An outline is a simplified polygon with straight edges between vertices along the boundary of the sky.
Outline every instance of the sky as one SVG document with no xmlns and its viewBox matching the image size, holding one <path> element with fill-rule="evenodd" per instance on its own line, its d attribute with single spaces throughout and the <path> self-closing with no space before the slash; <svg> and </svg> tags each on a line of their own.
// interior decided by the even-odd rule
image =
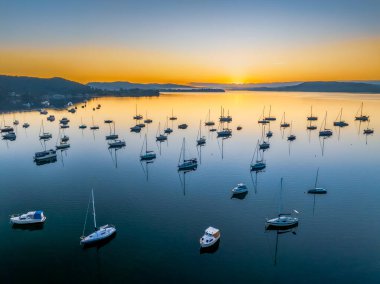
<svg viewBox="0 0 380 284">
<path fill-rule="evenodd" d="M 226 83 L 256 83 L 325 80 L 380 80 L 380 0 L 321 0 L 317 1 L 295 0 L 232 0 L 228 1 L 220 0 L 137 0 L 133 1 L 99 0 L 83 1 L 61 0 L 36 0 L 32 1 L 16 0 L 0 0 L 0 74 L 45 77 L 60 77 L 84 83 L 92 81 L 116 81 L 174 83 L 203 82 Z"/>
</svg>

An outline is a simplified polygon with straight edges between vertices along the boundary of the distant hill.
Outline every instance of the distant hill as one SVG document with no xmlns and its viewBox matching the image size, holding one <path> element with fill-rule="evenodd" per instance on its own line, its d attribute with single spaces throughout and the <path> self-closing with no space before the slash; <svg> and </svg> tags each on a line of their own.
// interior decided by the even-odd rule
<svg viewBox="0 0 380 284">
<path fill-rule="evenodd" d="M 103 90 L 118 90 L 139 89 L 146 89 L 157 90 L 178 89 L 188 89 L 195 88 L 192 86 L 184 85 L 172 84 L 168 84 L 148 83 L 144 84 L 138 83 L 133 83 L 125 81 L 117 81 L 115 82 L 91 82 L 86 85 L 88 86 Z"/>
<path fill-rule="evenodd" d="M 271 87 L 260 87 L 248 88 L 245 90 L 268 91 L 281 91 L 304 92 L 333 92 L 356 93 L 380 93 L 380 85 L 376 84 L 350 82 L 319 81 L 316 81 L 314 82 L 306 82 L 291 86 Z"/>
<path fill-rule="evenodd" d="M 0 95 L 9 94 L 7 93 L 13 92 L 22 95 L 36 96 L 58 94 L 71 94 L 88 93 L 92 91 L 90 87 L 79 83 L 56 77 L 47 79 L 43 78 L 28 77 L 20 76 L 12 76 L 0 75 Z"/>
</svg>

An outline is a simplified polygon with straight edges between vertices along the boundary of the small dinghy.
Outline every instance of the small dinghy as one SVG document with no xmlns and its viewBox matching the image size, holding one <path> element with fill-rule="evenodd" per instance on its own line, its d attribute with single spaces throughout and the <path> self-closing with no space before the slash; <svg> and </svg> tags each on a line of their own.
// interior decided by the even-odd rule
<svg viewBox="0 0 380 284">
<path fill-rule="evenodd" d="M 92 191 L 92 205 L 93 213 L 94 229 L 95 231 L 89 235 L 85 236 L 84 235 L 85 228 L 86 224 L 86 221 L 85 223 L 82 236 L 81 239 L 80 244 L 84 246 L 88 245 L 92 245 L 98 243 L 107 239 L 114 235 L 116 233 L 116 229 L 114 225 L 104 225 L 98 228 L 96 222 L 96 218 L 95 207 L 93 189 Z M 88 210 L 87 211 L 86 215 L 86 219 L 87 221 Z M 88 208 L 89 210 L 89 205 Z"/>
<path fill-rule="evenodd" d="M 220 230 L 211 226 L 206 229 L 204 234 L 200 239 L 200 245 L 203 249 L 204 248 L 210 247 L 214 245 L 219 241 L 221 234 L 220 235 Z"/>
<path fill-rule="evenodd" d="M 235 195 L 246 193 L 248 192 L 248 189 L 246 185 L 242 183 L 239 183 L 237 186 L 232 189 L 232 193 Z"/>
<path fill-rule="evenodd" d="M 44 223 L 46 220 L 46 215 L 45 217 L 43 211 L 39 210 L 36 211 L 31 211 L 24 214 L 19 214 L 11 215 L 10 218 L 10 222 L 13 224 L 22 225 L 35 224 Z"/>
</svg>

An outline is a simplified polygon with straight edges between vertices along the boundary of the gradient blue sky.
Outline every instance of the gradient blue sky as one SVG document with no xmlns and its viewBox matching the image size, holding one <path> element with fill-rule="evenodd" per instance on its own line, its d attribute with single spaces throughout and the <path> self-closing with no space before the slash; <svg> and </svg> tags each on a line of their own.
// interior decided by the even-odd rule
<svg viewBox="0 0 380 284">
<path fill-rule="evenodd" d="M 100 48 L 106 53 L 126 49 L 125 57 L 164 54 L 178 55 L 165 61 L 180 60 L 186 65 L 193 57 L 195 61 L 214 56 L 216 51 L 221 53 L 219 60 L 224 60 L 226 55 L 247 54 L 244 58 L 236 57 L 240 60 L 256 60 L 248 54 L 262 52 L 266 57 L 274 55 L 265 62 L 274 62 L 283 63 L 283 58 L 277 56 L 279 51 L 303 50 L 313 46 L 330 43 L 376 40 L 380 38 L 380 1 L 371 0 L 359 1 L 269 1 L 169 1 L 97 1 L 40 1 L 0 0 L 0 58 L 13 54 L 10 50 L 20 52 L 28 63 L 28 53 L 32 61 L 39 57 L 37 50 L 54 53 L 57 61 L 63 48 L 67 48 L 67 53 Z M 191 76 L 180 78 L 175 77 L 175 81 L 193 81 L 208 80 L 207 76 L 197 78 L 190 72 Z M 251 66 L 245 66 L 242 80 L 250 80 L 247 70 L 251 70 Z M 123 68 L 115 65 L 116 74 L 115 79 L 129 79 L 119 77 Z M 18 73 L 16 66 L 9 66 L 10 74 Z M 7 73 L 7 66 L 0 68 L 1 73 Z M 47 74 L 56 69 L 47 67 Z M 95 54 L 93 60 L 105 55 Z M 40 75 L 45 71 L 37 70 L 35 75 Z M 67 69 L 62 75 L 70 76 Z M 21 65 L 19 73 L 25 74 Z M 260 69 L 264 63 L 259 60 Z M 213 70 L 210 61 L 209 72 Z M 225 67 L 231 66 L 232 59 Z M 129 75 L 134 70 L 126 70 Z M 157 61 L 164 68 L 162 61 Z M 213 69 L 219 69 L 217 64 Z M 131 55 L 130 50 L 136 51 Z M 166 77 L 160 81 L 170 79 Z"/>
</svg>

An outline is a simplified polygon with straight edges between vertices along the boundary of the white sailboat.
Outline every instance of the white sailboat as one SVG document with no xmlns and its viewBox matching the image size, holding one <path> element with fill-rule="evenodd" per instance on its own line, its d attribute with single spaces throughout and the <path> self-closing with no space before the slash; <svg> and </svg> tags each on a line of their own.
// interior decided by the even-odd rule
<svg viewBox="0 0 380 284">
<path fill-rule="evenodd" d="M 115 133 L 115 122 L 113 122 L 113 131 L 112 133 L 112 128 L 110 123 L 110 134 L 108 135 L 106 135 L 106 140 L 113 140 L 118 139 L 119 135 L 118 137 L 118 134 Z"/>
<path fill-rule="evenodd" d="M 97 226 L 96 219 L 95 206 L 93 189 L 92 192 L 92 207 L 93 213 L 94 229 L 95 231 L 89 235 L 84 237 L 84 233 L 86 225 L 87 217 L 90 205 L 90 202 L 87 209 L 86 218 L 83 231 L 81 238 L 80 244 L 83 245 L 87 245 L 94 244 L 107 239 L 109 238 L 116 233 L 116 229 L 114 225 L 104 225 L 98 228 Z"/>
<path fill-rule="evenodd" d="M 44 124 L 42 119 L 42 122 L 40 130 L 39 138 L 43 140 L 47 140 L 52 138 L 52 134 L 48 132 L 45 132 L 44 128 Z"/>
<path fill-rule="evenodd" d="M 156 136 L 156 141 L 163 142 L 161 141 L 165 141 L 167 140 L 167 136 L 163 134 L 160 133 L 160 121 L 159 123 Z"/>
<path fill-rule="evenodd" d="M 166 123 L 164 133 L 167 134 L 169 134 L 173 132 L 173 131 L 174 130 L 169 127 L 168 118 L 167 116 Z"/>
<path fill-rule="evenodd" d="M 369 121 L 368 119 L 367 128 L 363 130 L 363 134 L 367 135 L 372 134 L 374 133 L 374 129 L 369 127 Z"/>
<path fill-rule="evenodd" d="M 297 138 L 296 137 L 292 132 L 292 123 L 291 121 L 290 128 L 290 133 L 288 137 L 287 138 L 288 141 L 293 141 Z"/>
<path fill-rule="evenodd" d="M 186 147 L 185 138 L 183 138 L 182 148 L 180 154 L 178 165 L 178 169 L 179 171 L 194 170 L 197 168 L 197 159 L 195 158 L 186 159 L 186 153 L 185 151 Z"/>
<path fill-rule="evenodd" d="M 308 193 L 313 194 L 326 194 L 327 192 L 327 190 L 323 188 L 319 187 L 317 187 L 317 185 L 319 174 L 319 168 L 318 168 L 316 176 L 315 184 L 314 188 L 308 190 Z"/>
<path fill-rule="evenodd" d="M 294 217 L 293 217 L 289 214 L 282 213 L 282 200 L 283 182 L 283 178 L 281 178 L 280 200 L 279 205 L 279 212 L 278 217 L 271 219 L 267 219 L 266 223 L 267 229 L 271 229 L 271 228 L 275 229 L 282 228 L 294 227 L 298 225 L 298 218 Z M 293 210 L 296 212 L 298 211 Z"/>
<path fill-rule="evenodd" d="M 142 160 L 151 160 L 156 158 L 156 154 L 152 150 L 148 150 L 147 134 L 145 134 L 145 137 L 142 148 L 141 147 L 140 158 Z M 145 149 L 144 151 L 144 147 L 145 145 Z"/>
</svg>

